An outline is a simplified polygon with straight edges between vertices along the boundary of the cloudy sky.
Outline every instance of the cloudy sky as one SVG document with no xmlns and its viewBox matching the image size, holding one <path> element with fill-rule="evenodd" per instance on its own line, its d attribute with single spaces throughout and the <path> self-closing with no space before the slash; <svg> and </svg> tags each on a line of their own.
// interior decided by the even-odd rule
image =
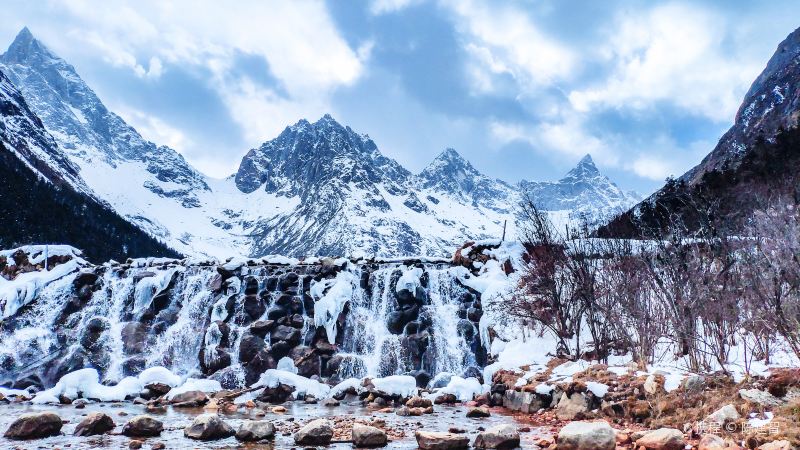
<svg viewBox="0 0 800 450">
<path fill-rule="evenodd" d="M 35 1 L 0 0 L 0 43 L 7 46 L 23 26 L 72 64 L 106 104 L 152 141 L 174 147 L 203 172 L 220 177 L 234 172 L 243 154 L 302 118 L 314 120 L 327 112 L 356 131 L 371 135 L 381 150 L 415 172 L 422 169 L 441 149 L 453 146 L 485 173 L 508 181 L 557 179 L 586 153 L 591 153 L 599 167 L 625 188 L 647 193 L 659 187 L 668 174 L 681 174 L 708 153 L 732 121 L 742 97 L 782 39 L 800 24 L 800 13 L 795 0 L 760 2 L 730 0 L 685 2 L 562 0 L 493 1 L 487 0 L 258 1 Z"/>
</svg>

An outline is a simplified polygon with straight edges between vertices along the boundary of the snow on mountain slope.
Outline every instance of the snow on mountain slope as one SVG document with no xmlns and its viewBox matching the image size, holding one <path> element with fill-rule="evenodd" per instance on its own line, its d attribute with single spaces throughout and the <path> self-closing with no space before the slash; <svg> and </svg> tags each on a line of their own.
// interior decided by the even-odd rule
<svg viewBox="0 0 800 450">
<path fill-rule="evenodd" d="M 453 248 L 467 240 L 501 237 L 506 220 L 513 237 L 513 211 L 519 200 L 519 187 L 483 175 L 451 148 L 442 153 L 418 175 L 413 174 L 383 154 L 368 136 L 359 134 L 326 115 L 313 124 L 305 119 L 285 129 L 279 136 L 246 153 L 236 174 L 223 180 L 209 179 L 195 170 L 174 150 L 148 142 L 103 104 L 72 67 L 23 29 L 0 60 L 0 70 L 5 71 L 71 161 L 63 170 L 66 174 L 78 172 L 88 186 L 84 189 L 109 203 L 118 213 L 148 233 L 187 255 L 219 257 L 282 254 L 291 256 L 364 254 L 385 257 L 420 255 L 450 256 Z M 577 172 L 558 183 L 528 183 L 547 195 L 548 205 L 570 210 L 557 213 L 566 217 L 570 211 L 590 211 L 608 208 L 628 200 L 612 189 L 617 187 L 595 171 Z"/>
<path fill-rule="evenodd" d="M 641 200 L 637 193 L 624 191 L 598 170 L 589 154 L 580 160 L 577 166 L 567 173 L 565 177 L 556 182 L 534 182 L 524 181 L 519 184 L 522 192 L 528 193 L 541 209 L 552 211 L 567 211 L 574 220 L 583 215 L 591 223 L 596 224 L 626 210 Z"/>
<path fill-rule="evenodd" d="M 472 238 L 497 237 L 502 230 L 503 213 L 479 206 L 474 208 L 431 190 L 415 190 L 417 179 L 395 161 L 382 155 L 368 136 L 358 134 L 327 115 L 314 123 L 302 120 L 282 132 L 280 136 L 249 152 L 243 159 L 235 178 L 237 186 L 245 192 L 262 191 L 299 200 L 296 208 L 258 222 L 254 229 L 254 243 L 252 253 L 319 254 L 363 254 L 381 256 L 428 254 L 437 255 L 449 254 L 456 243 Z"/>
<path fill-rule="evenodd" d="M 2 71 L 0 71 L 0 137 L 6 148 L 10 151 L 41 178 L 57 185 L 65 184 L 71 186 L 77 191 L 87 194 L 91 192 L 79 175 L 79 170 L 58 147 L 54 139 L 45 130 L 40 120 L 29 108 L 24 98 Z"/>
</svg>

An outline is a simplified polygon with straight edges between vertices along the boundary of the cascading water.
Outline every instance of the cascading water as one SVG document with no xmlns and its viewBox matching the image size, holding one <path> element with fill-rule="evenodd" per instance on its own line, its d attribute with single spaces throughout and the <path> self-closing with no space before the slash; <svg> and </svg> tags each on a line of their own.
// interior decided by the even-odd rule
<svg viewBox="0 0 800 450">
<path fill-rule="evenodd" d="M 461 373 L 481 363 L 475 328 L 480 302 L 457 279 L 449 265 L 428 263 L 312 264 L 289 265 L 259 264 L 232 266 L 188 265 L 175 261 L 158 261 L 142 264 L 89 267 L 45 285 L 33 300 L 4 322 L 0 339 L 0 383 L 47 386 L 66 373 L 85 367 L 97 368 L 104 380 L 114 382 L 151 366 L 164 366 L 183 377 L 209 377 L 231 387 L 253 383 L 264 370 L 276 367 L 280 358 L 291 358 L 303 376 L 335 380 L 349 377 L 380 376 L 411 373 L 423 381 L 440 372 Z"/>
</svg>

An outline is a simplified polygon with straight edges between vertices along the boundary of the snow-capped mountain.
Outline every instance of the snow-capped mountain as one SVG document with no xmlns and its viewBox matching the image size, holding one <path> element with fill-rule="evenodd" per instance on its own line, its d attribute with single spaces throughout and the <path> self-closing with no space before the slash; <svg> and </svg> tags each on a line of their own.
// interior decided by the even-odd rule
<svg viewBox="0 0 800 450">
<path fill-rule="evenodd" d="M 587 154 L 579 162 L 576 167 L 569 171 L 563 178 L 556 182 L 531 182 L 523 180 L 520 184 L 521 191 L 528 194 L 541 209 L 549 211 L 566 211 L 574 218 L 582 216 L 594 223 L 598 223 L 624 211 L 642 199 L 636 193 L 624 191 L 598 170 L 591 156 Z"/>
<path fill-rule="evenodd" d="M 109 205 L 98 199 L 80 176 L 79 169 L 59 147 L 56 141 L 47 131 L 39 118 L 29 107 L 23 96 L 0 70 L 0 193 L 0 248 L 11 248 L 31 242 L 44 243 L 68 242 L 85 248 L 87 257 L 99 261 L 131 255 L 176 256 L 176 253 L 116 214 Z"/>
<path fill-rule="evenodd" d="M 736 114 L 734 125 L 725 133 L 711 153 L 705 157 L 701 163 L 681 177 L 691 184 L 699 182 L 703 174 L 710 171 L 722 169 L 725 165 L 736 166 L 747 153 L 748 149 L 760 138 L 772 139 L 779 130 L 795 127 L 800 119 L 800 27 L 793 32 L 780 44 L 762 72 L 755 80 L 746 94 Z"/>
<path fill-rule="evenodd" d="M 599 230 L 601 235 L 631 237 L 648 236 L 663 231 L 678 219 L 690 229 L 696 229 L 708 219 L 704 217 L 710 210 L 721 228 L 738 234 L 746 227 L 754 211 L 774 206 L 774 202 L 785 200 L 789 205 L 797 202 L 796 159 L 798 128 L 800 117 L 800 27 L 780 44 L 744 97 L 731 128 L 723 135 L 713 150 L 696 166 Z"/>
<path fill-rule="evenodd" d="M 175 150 L 146 141 L 120 117 L 108 110 L 72 67 L 37 40 L 26 27 L 0 58 L 0 71 L 5 72 L 68 158 L 63 163 L 53 162 L 54 171 L 72 175 L 75 183 L 83 183 L 85 192 L 103 200 L 132 223 L 184 254 L 220 257 L 283 254 L 294 256 L 367 254 L 376 256 L 447 255 L 464 240 L 500 237 L 506 220 L 513 228 L 513 211 L 519 200 L 520 188 L 483 175 L 453 149 L 446 149 L 419 174 L 413 174 L 380 151 L 370 138 L 342 125 L 328 115 L 313 123 L 303 120 L 285 129 L 279 136 L 246 153 L 236 174 L 223 180 L 207 178 L 194 169 Z M 601 211 L 628 200 L 609 189 L 610 182 L 595 171 L 586 175 L 579 167 L 572 178 L 572 188 L 550 192 L 548 199 L 554 205 L 576 211 Z"/>
<path fill-rule="evenodd" d="M 417 177 L 417 186 L 453 198 L 464 204 L 485 208 L 504 214 L 511 212 L 517 190 L 501 180 L 489 178 L 481 173 L 452 148 L 448 148 L 437 156 Z"/>
<path fill-rule="evenodd" d="M 472 238 L 496 236 L 501 229 L 504 217 L 495 210 L 479 206 L 467 209 L 457 199 L 440 195 L 435 189 L 417 188 L 417 179 L 397 162 L 381 154 L 376 145 L 368 136 L 359 134 L 335 121 L 329 114 L 314 123 L 302 120 L 282 132 L 280 136 L 247 153 L 235 177 L 237 187 L 245 193 L 260 191 L 291 201 L 290 209 L 258 221 L 253 228 L 254 244 L 252 253 L 296 253 L 317 254 L 344 254 L 361 253 L 379 256 L 425 254 L 442 254 L 450 251 L 456 243 Z"/>
</svg>

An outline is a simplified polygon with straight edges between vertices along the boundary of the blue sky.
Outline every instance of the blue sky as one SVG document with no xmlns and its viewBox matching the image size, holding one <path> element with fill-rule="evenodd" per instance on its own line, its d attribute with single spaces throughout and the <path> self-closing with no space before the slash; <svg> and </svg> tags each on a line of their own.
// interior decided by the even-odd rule
<svg viewBox="0 0 800 450">
<path fill-rule="evenodd" d="M 800 25 L 800 10 L 794 0 L 665 2 L 626 0 L 611 2 L 564 0 L 493 1 L 487 0 L 249 1 L 41 1 L 1 0 L 0 42 L 7 45 L 23 26 L 71 63 L 107 105 L 152 141 L 174 147 L 199 169 L 218 178 L 234 172 L 243 154 L 301 118 L 315 119 L 326 113 L 374 139 L 382 152 L 417 172 L 445 147 L 454 147 L 484 173 L 509 181 L 558 179 L 586 153 L 591 153 L 599 167 L 624 188 L 647 193 L 659 187 L 668 174 L 678 175 L 701 160 L 731 124 L 742 97 L 782 39 Z"/>
</svg>

